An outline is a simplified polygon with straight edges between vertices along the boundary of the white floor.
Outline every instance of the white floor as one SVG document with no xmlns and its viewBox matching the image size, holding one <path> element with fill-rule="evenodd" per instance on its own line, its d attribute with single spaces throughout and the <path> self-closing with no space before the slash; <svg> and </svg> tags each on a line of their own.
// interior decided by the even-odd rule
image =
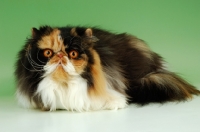
<svg viewBox="0 0 200 132">
<path fill-rule="evenodd" d="M 0 98 L 0 132 L 200 132 L 200 97 L 195 97 L 192 101 L 177 103 L 169 103 L 162 105 L 157 104 L 153 104 L 146 106 L 142 107 L 138 107 L 135 105 L 131 105 L 127 108 L 115 111 L 106 111 L 88 112 L 80 113 L 65 111 L 46 112 L 38 110 L 23 109 L 19 107 L 14 99 L 15 98 Z"/>
</svg>

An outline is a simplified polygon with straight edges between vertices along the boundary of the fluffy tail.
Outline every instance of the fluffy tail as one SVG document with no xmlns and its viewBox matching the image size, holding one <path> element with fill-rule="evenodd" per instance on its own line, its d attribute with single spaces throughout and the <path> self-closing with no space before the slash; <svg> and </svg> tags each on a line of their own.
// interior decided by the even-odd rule
<svg viewBox="0 0 200 132">
<path fill-rule="evenodd" d="M 130 97 L 130 103 L 135 103 L 143 105 L 153 102 L 157 102 L 162 103 L 168 101 L 184 101 L 188 99 L 192 98 L 192 95 L 200 95 L 200 91 L 196 89 L 195 88 L 195 87 L 191 85 L 187 82 L 175 74 L 170 72 L 162 71 L 163 72 L 158 72 L 149 74 L 147 75 L 138 82 L 137 83 L 137 84 L 131 87 L 127 92 L 127 93 Z"/>
</svg>

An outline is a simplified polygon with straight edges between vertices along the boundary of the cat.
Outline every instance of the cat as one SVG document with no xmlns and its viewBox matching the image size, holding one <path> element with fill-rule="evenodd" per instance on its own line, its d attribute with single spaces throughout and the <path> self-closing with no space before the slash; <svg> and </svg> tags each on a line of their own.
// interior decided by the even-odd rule
<svg viewBox="0 0 200 132">
<path fill-rule="evenodd" d="M 59 27 L 42 26 L 38 28 L 32 28 L 32 33 L 19 53 L 15 71 L 17 87 L 16 94 L 18 101 L 24 108 L 37 108 L 42 110 L 53 111 L 60 109 L 79 112 L 86 111 L 91 111 L 109 109 L 119 109 L 127 107 L 129 104 L 134 103 L 140 105 L 145 105 L 151 103 L 162 103 L 170 101 L 184 101 L 193 97 L 191 95 L 199 95 L 200 91 L 174 73 L 167 70 L 165 63 L 161 56 L 151 50 L 144 41 L 134 36 L 125 33 L 119 34 L 113 33 L 99 28 L 74 27 L 73 26 Z"/>
</svg>

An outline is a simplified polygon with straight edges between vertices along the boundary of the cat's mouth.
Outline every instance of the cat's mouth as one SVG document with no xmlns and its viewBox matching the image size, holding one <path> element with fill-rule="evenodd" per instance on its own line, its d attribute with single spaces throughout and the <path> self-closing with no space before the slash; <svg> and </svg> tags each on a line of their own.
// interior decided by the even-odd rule
<svg viewBox="0 0 200 132">
<path fill-rule="evenodd" d="M 64 68 L 66 64 L 65 61 L 61 60 L 60 59 L 57 63 L 57 67 L 63 67 Z"/>
<path fill-rule="evenodd" d="M 59 65 L 57 66 L 66 65 L 66 63 L 67 63 L 65 59 L 60 59 L 57 64 Z"/>
<path fill-rule="evenodd" d="M 63 63 L 62 62 L 58 62 L 57 67 L 63 67 Z"/>
</svg>

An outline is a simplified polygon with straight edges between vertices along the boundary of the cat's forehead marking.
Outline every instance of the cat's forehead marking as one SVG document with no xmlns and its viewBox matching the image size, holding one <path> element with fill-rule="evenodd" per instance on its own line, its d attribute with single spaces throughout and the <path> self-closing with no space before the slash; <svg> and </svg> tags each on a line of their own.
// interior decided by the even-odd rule
<svg viewBox="0 0 200 132">
<path fill-rule="evenodd" d="M 64 44 L 62 39 L 60 35 L 60 30 L 56 29 L 54 29 L 49 35 L 42 37 L 43 38 L 39 41 L 38 46 L 39 48 L 44 49 L 52 49 L 54 52 L 63 51 L 65 50 Z"/>
</svg>

